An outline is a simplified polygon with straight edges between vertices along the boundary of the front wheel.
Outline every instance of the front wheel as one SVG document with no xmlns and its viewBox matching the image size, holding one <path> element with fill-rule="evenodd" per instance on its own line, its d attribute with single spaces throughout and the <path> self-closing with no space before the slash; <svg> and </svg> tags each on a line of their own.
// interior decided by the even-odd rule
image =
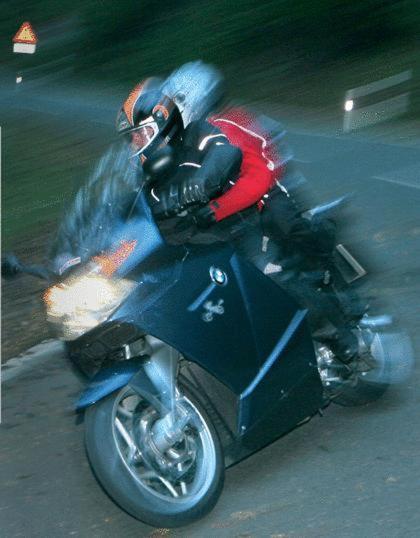
<svg viewBox="0 0 420 538">
<path fill-rule="evenodd" d="M 195 395 L 186 388 L 178 390 L 176 413 L 185 417 L 182 434 L 174 443 L 162 450 L 155 444 L 156 424 L 162 417 L 162 410 L 151 398 L 128 387 L 124 387 L 88 409 L 86 413 L 86 425 L 85 442 L 89 461 L 98 480 L 115 502 L 133 516 L 150 525 L 160 527 L 175 527 L 188 524 L 202 517 L 214 507 L 222 490 L 224 479 L 224 460 L 219 439 L 214 427 Z"/>
</svg>

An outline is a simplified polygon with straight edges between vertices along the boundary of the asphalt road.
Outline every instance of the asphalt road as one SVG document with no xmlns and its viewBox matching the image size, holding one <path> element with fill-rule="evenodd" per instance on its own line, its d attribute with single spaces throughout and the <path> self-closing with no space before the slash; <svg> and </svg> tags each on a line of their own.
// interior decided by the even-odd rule
<svg viewBox="0 0 420 538">
<path fill-rule="evenodd" d="M 420 537 L 420 371 L 417 363 L 410 379 L 402 386 L 392 388 L 381 401 L 359 408 L 328 407 L 323 417 L 318 417 L 228 471 L 224 492 L 214 511 L 205 519 L 187 528 L 169 531 L 153 529 L 128 516 L 111 501 L 96 482 L 87 464 L 83 446 L 83 424 L 76 421 L 69 408 L 80 390 L 80 384 L 66 367 L 57 352 L 17 375 L 3 384 L 0 466 L 0 525 L 2 537 L 49 537 L 74 536 L 86 537 L 143 536 L 203 537 L 324 537 Z M 343 224 L 343 235 L 353 243 L 357 251 L 369 252 L 368 264 L 374 272 L 369 284 L 369 294 L 385 297 L 385 303 L 411 335 L 417 357 L 420 349 L 419 295 L 420 287 L 420 150 L 348 138 L 290 132 L 290 141 L 303 172 L 321 196 L 333 196 L 350 191 L 354 193 L 352 208 Z M 10 373 L 16 366 L 3 369 Z"/>
</svg>

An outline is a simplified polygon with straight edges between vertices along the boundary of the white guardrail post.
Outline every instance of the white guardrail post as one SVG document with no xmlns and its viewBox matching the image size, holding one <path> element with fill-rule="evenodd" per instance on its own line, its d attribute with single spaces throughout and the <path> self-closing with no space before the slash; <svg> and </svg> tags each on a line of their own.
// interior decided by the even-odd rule
<svg viewBox="0 0 420 538">
<path fill-rule="evenodd" d="M 409 109 L 410 89 L 410 83 L 412 76 L 412 69 L 400 73 L 347 91 L 345 95 L 344 108 L 343 131 L 347 132 L 378 123 L 403 114 Z"/>
</svg>

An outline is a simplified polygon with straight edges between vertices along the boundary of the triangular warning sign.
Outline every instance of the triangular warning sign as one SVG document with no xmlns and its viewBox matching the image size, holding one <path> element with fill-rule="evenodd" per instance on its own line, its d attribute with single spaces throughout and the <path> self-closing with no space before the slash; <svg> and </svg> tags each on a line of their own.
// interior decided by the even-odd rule
<svg viewBox="0 0 420 538">
<path fill-rule="evenodd" d="M 25 21 L 21 26 L 16 34 L 13 39 L 13 43 L 22 43 L 35 45 L 37 42 L 37 37 L 30 23 Z"/>
</svg>

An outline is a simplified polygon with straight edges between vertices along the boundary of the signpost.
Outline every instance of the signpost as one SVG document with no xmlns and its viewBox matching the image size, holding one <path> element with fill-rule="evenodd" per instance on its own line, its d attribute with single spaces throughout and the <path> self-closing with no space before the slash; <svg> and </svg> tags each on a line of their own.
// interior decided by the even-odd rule
<svg viewBox="0 0 420 538">
<path fill-rule="evenodd" d="M 30 23 L 25 21 L 21 26 L 16 34 L 13 38 L 13 51 L 16 53 L 21 53 L 32 54 L 36 51 L 37 37 Z"/>
</svg>

